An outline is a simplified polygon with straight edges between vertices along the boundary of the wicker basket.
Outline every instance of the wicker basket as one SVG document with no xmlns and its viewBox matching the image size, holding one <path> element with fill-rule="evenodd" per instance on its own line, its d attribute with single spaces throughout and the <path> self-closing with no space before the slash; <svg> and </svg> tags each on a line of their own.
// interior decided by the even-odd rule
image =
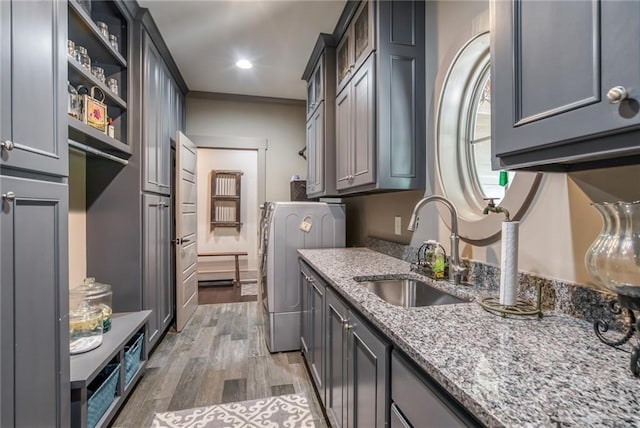
<svg viewBox="0 0 640 428">
<path fill-rule="evenodd" d="M 105 413 L 115 398 L 117 384 L 119 379 L 120 367 L 120 363 L 114 363 L 106 366 L 91 384 L 96 385 L 96 389 L 92 391 L 91 385 L 89 388 L 89 395 L 87 407 L 87 428 L 94 428 Z"/>
<path fill-rule="evenodd" d="M 135 339 L 132 344 L 126 346 L 125 349 L 124 363 L 125 377 L 125 385 L 128 385 L 131 380 L 134 376 L 138 369 L 140 365 L 142 350 L 142 345 L 144 337 L 144 333 L 138 333 L 135 337 Z"/>
</svg>

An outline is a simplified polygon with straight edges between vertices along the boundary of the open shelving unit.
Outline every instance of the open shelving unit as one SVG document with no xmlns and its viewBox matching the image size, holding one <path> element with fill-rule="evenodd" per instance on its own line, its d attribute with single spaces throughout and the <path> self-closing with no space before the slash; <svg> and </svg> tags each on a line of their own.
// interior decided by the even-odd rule
<svg viewBox="0 0 640 428">
<path fill-rule="evenodd" d="M 84 86 L 89 92 L 94 86 L 104 94 L 108 117 L 112 118 L 115 130 L 113 138 L 75 118 L 68 116 L 69 138 L 86 145 L 122 158 L 128 158 L 132 153 L 128 142 L 127 101 L 129 79 L 128 64 L 129 23 L 119 5 L 114 2 L 100 1 L 84 2 L 91 5 L 91 12 L 77 0 L 68 0 L 68 38 L 78 46 L 85 47 L 91 60 L 91 65 L 103 68 L 106 78 L 115 78 L 118 82 L 118 94 L 111 91 L 106 84 L 101 81 L 79 63 L 72 56 L 68 55 L 68 81 L 74 87 Z M 118 37 L 118 49 L 113 48 L 108 39 L 102 35 L 96 23 L 98 21 L 106 23 L 110 33 Z"/>
<path fill-rule="evenodd" d="M 242 225 L 241 221 L 241 176 L 244 174 L 240 171 L 212 170 L 211 187 L 212 191 L 211 200 L 211 225 L 212 229 L 219 227 L 234 227 L 239 231 Z"/>
<path fill-rule="evenodd" d="M 112 329 L 104 334 L 102 344 L 94 350 L 81 354 L 71 356 L 70 361 L 71 395 L 71 427 L 87 427 L 87 417 L 88 388 L 94 380 L 109 363 L 121 363 L 120 372 L 117 384 L 115 398 L 95 427 L 106 427 L 115 415 L 133 389 L 145 370 L 147 362 L 148 349 L 146 349 L 146 343 L 143 339 L 140 363 L 135 373 L 129 382 L 125 384 L 124 362 L 125 347 L 137 333 L 145 333 L 145 326 L 152 312 L 148 310 L 139 312 L 112 314 Z"/>
</svg>

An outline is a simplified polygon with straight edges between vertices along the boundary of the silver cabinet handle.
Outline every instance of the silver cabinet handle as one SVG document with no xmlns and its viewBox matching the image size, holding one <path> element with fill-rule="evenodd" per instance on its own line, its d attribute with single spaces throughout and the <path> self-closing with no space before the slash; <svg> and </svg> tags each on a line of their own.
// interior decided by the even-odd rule
<svg viewBox="0 0 640 428">
<path fill-rule="evenodd" d="M 12 202 L 15 201 L 16 196 L 14 192 L 9 191 L 8 193 L 2 194 L 2 199 L 8 202 Z"/>
<path fill-rule="evenodd" d="M 347 322 L 346 321 L 343 325 L 345 331 L 349 331 L 353 329 L 355 326 L 356 325 L 350 324 Z"/>
<path fill-rule="evenodd" d="M 0 148 L 4 150 L 9 151 L 13 150 L 14 146 L 13 142 L 10 140 L 5 140 L 1 142 L 0 143 Z"/>
<path fill-rule="evenodd" d="M 628 96 L 627 89 L 622 86 L 616 86 L 612 88 L 607 92 L 607 99 L 610 104 L 617 104 L 626 99 Z"/>
</svg>

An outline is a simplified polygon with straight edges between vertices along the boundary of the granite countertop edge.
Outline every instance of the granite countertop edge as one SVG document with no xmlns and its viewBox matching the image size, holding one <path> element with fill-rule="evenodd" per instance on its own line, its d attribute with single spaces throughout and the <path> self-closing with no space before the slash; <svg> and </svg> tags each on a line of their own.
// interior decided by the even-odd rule
<svg viewBox="0 0 640 428">
<path fill-rule="evenodd" d="M 617 364 L 624 363 L 626 357 L 598 342 L 589 323 L 558 313 L 546 313 L 542 321 L 533 320 L 528 324 L 519 324 L 487 313 L 475 302 L 480 296 L 477 290 L 463 286 L 453 286 L 443 281 L 435 281 L 411 271 L 409 263 L 363 248 L 344 248 L 346 249 L 299 250 L 299 255 L 330 284 L 332 288 L 377 328 L 400 350 L 426 372 L 480 421 L 490 427 L 527 425 L 532 426 L 551 426 L 558 425 L 577 426 L 586 423 L 602 426 L 618 426 L 621 422 L 640 427 L 640 415 L 636 416 L 621 403 L 610 413 L 604 397 L 591 413 L 583 417 L 577 415 L 570 405 L 540 409 L 525 400 L 535 400 L 525 387 L 521 394 L 513 380 L 518 378 L 518 373 L 510 373 L 504 386 L 499 378 L 496 382 L 496 396 L 492 397 L 484 383 L 465 377 L 478 370 L 476 362 L 457 356 L 456 348 L 438 349 L 437 333 L 429 331 L 443 326 L 449 333 L 467 328 L 462 317 L 448 317 L 447 310 L 467 314 L 485 325 L 501 323 L 513 324 L 497 328 L 522 328 L 536 340 L 535 335 L 544 330 L 556 328 L 562 333 L 566 331 L 589 343 L 581 356 L 588 366 L 601 364 L 597 356 L 589 357 L 591 352 L 603 355 Z M 469 303 L 418 308 L 403 308 L 391 305 L 358 284 L 353 278 L 363 279 L 369 277 L 392 277 L 398 275 L 414 277 L 448 293 L 467 299 Z M 627 363 L 619 368 L 620 380 L 615 380 L 610 392 L 615 393 L 615 386 L 622 381 L 625 393 L 638 388 L 629 374 L 622 373 L 629 368 Z M 555 398 L 555 390 L 546 394 L 554 396 L 548 400 L 551 404 L 564 403 L 563 394 L 583 394 L 578 388 L 563 384 L 561 388 L 570 388 Z M 482 354 L 491 366 L 495 362 L 490 360 L 506 357 L 505 361 L 494 365 L 507 364 L 510 355 L 502 356 L 500 345 Z M 550 344 L 552 357 L 557 357 L 557 353 L 570 355 L 572 351 L 569 346 Z M 454 359 L 458 373 L 451 369 L 451 364 L 434 358 L 435 353 L 440 352 Z M 499 394 L 508 389 L 516 398 L 504 400 Z M 424 340 L 418 333 L 423 324 L 426 331 Z M 540 337 L 548 341 L 549 333 L 540 333 Z M 580 405 L 585 398 L 577 397 Z M 627 397 L 628 401 L 636 403 L 635 399 Z M 340 261 L 340 257 L 347 258 L 345 262 Z M 468 332 L 461 335 L 474 336 Z M 365 265 L 369 259 L 372 263 Z"/>
</svg>

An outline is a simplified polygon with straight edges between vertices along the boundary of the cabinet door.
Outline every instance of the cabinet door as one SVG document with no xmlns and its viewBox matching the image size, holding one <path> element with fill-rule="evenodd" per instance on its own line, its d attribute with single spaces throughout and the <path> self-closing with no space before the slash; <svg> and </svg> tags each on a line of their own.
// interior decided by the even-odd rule
<svg viewBox="0 0 640 428">
<path fill-rule="evenodd" d="M 312 314 L 310 318 L 311 323 L 310 328 L 312 336 L 312 340 L 310 352 L 312 355 L 312 359 L 310 367 L 313 380 L 324 404 L 325 398 L 325 384 L 324 361 L 324 327 L 325 285 L 316 277 L 312 277 L 310 294 L 311 300 L 311 308 Z"/>
<path fill-rule="evenodd" d="M 66 74 L 66 56 L 67 22 L 66 1 L 17 1 L 0 1 L 0 140 L 5 144 L 0 153 L 0 166 L 30 170 L 53 175 L 68 176 L 68 154 L 66 116 L 67 105 Z"/>
<path fill-rule="evenodd" d="M 352 36 L 350 30 L 348 30 L 343 36 L 336 49 L 336 89 L 338 93 L 346 86 L 350 79 L 353 68 Z"/>
<path fill-rule="evenodd" d="M 356 72 L 366 59 L 374 48 L 374 4 L 370 1 L 363 1 L 353 19 L 352 25 L 353 45 L 353 62 L 354 66 L 353 70 Z"/>
<path fill-rule="evenodd" d="M 169 77 L 164 65 L 163 60 L 150 37 L 145 35 L 144 39 L 143 90 L 143 142 L 142 146 L 143 160 L 143 190 L 165 194 L 170 194 L 170 141 L 169 137 L 170 113 Z"/>
<path fill-rule="evenodd" d="M 166 330 L 173 318 L 173 300 L 171 286 L 172 288 L 171 249 L 171 238 L 170 197 L 160 197 L 158 217 L 158 252 L 159 262 L 157 263 L 158 273 L 158 303 L 159 317 L 162 332 Z"/>
<path fill-rule="evenodd" d="M 326 145 L 324 132 L 325 128 L 324 102 L 321 102 L 313 118 L 315 133 L 315 179 L 313 183 L 313 187 L 314 193 L 322 193 L 325 189 L 324 163 L 325 143 Z"/>
<path fill-rule="evenodd" d="M 309 365 L 313 355 L 310 355 L 309 350 L 312 344 L 311 321 L 311 317 L 312 313 L 311 308 L 311 288 L 310 277 L 308 268 L 301 263 L 300 280 L 302 303 L 301 328 L 301 349 L 304 357 Z"/>
<path fill-rule="evenodd" d="M 316 123 L 313 117 L 309 119 L 306 125 L 307 171 L 307 185 L 306 187 L 308 195 L 315 193 L 315 186 L 317 182 L 317 164 L 316 160 L 318 143 L 316 139 Z"/>
<path fill-rule="evenodd" d="M 640 4 L 635 2 L 586 1 L 568 2 L 516 1 L 494 3 L 492 20 L 495 24 L 491 34 L 492 58 L 492 150 L 495 157 L 513 156 L 539 148 L 547 148 L 569 140 L 584 140 L 589 136 L 608 134 L 640 125 L 637 100 L 640 96 L 640 52 L 637 48 L 637 41 L 640 37 Z M 557 158 L 579 158 L 591 154 L 603 154 L 620 148 L 594 142 L 586 150 L 584 144 L 575 144 L 572 150 L 555 151 Z M 628 90 L 628 99 L 616 104 L 610 104 L 607 99 L 608 90 L 620 85 Z M 521 156 L 520 162 L 547 163 L 555 159 L 539 159 L 533 154 L 528 158 Z"/>
<path fill-rule="evenodd" d="M 67 229 L 68 207 L 68 189 L 65 184 L 0 176 L 0 194 L 15 193 L 15 199 L 0 199 L 2 205 L 0 229 L 2 234 L 1 247 L 1 268 L 0 310 L 1 316 L 0 399 L 0 425 L 22 427 L 69 426 L 69 408 L 68 273 L 68 238 Z"/>
<path fill-rule="evenodd" d="M 325 190 L 324 164 L 325 138 L 324 131 L 325 127 L 324 116 L 324 102 L 322 102 L 307 125 L 307 165 L 308 169 L 307 182 L 307 194 L 312 195 L 321 193 Z"/>
<path fill-rule="evenodd" d="M 158 182 L 160 189 L 160 193 L 166 194 L 170 194 L 171 172 L 170 156 L 171 150 L 171 134 L 172 112 L 171 77 L 163 61 L 160 68 L 161 84 L 160 115 L 161 119 L 160 128 L 160 140 L 158 146 Z"/>
<path fill-rule="evenodd" d="M 346 384 L 347 380 L 346 363 L 347 349 L 346 330 L 348 313 L 347 308 L 337 297 L 331 289 L 326 289 L 326 300 L 325 359 L 326 363 L 325 370 L 326 391 L 325 410 L 333 427 L 339 428 L 347 426 L 347 410 L 346 395 L 347 389 Z"/>
<path fill-rule="evenodd" d="M 158 192 L 160 191 L 158 164 L 159 164 L 160 118 L 158 113 L 161 100 L 160 71 L 160 63 L 161 59 L 158 51 L 149 36 L 145 35 L 144 40 L 143 79 L 143 107 L 142 111 L 143 131 L 142 147 L 143 169 L 143 190 Z"/>
<path fill-rule="evenodd" d="M 158 282 L 162 279 L 158 277 L 161 245 L 161 240 L 158 233 L 161 227 L 160 210 L 161 198 L 156 195 L 143 194 L 143 264 L 143 309 L 148 310 L 153 310 L 147 325 L 148 330 L 146 334 L 149 345 L 149 350 L 155 344 L 159 336 L 159 332 L 162 327 L 163 319 L 158 307 L 158 301 L 160 300 Z"/>
<path fill-rule="evenodd" d="M 352 101 L 352 121 L 351 168 L 351 188 L 375 182 L 375 152 L 376 148 L 375 121 L 376 106 L 375 99 L 375 55 L 371 55 L 364 65 L 359 70 L 351 81 Z"/>
<path fill-rule="evenodd" d="M 351 182 L 350 177 L 351 169 L 350 165 L 352 132 L 351 101 L 351 88 L 347 87 L 336 97 L 336 160 L 336 187 L 338 191 L 350 187 Z"/>
<path fill-rule="evenodd" d="M 409 426 L 419 427 L 426 426 L 449 427 L 453 428 L 458 427 L 478 426 L 477 422 L 463 409 L 442 393 L 432 380 L 426 378 L 411 368 L 404 358 L 399 356 L 394 350 L 391 360 L 391 392 L 393 403 L 391 408 L 392 414 L 392 428 L 398 427 L 405 428 L 408 420 Z"/>
<path fill-rule="evenodd" d="M 389 373 L 389 358 L 390 346 L 367 327 L 363 320 L 350 311 L 349 316 L 349 349 L 348 382 L 347 407 L 352 412 L 349 416 L 349 427 L 384 428 L 388 404 L 387 388 Z"/>
</svg>

